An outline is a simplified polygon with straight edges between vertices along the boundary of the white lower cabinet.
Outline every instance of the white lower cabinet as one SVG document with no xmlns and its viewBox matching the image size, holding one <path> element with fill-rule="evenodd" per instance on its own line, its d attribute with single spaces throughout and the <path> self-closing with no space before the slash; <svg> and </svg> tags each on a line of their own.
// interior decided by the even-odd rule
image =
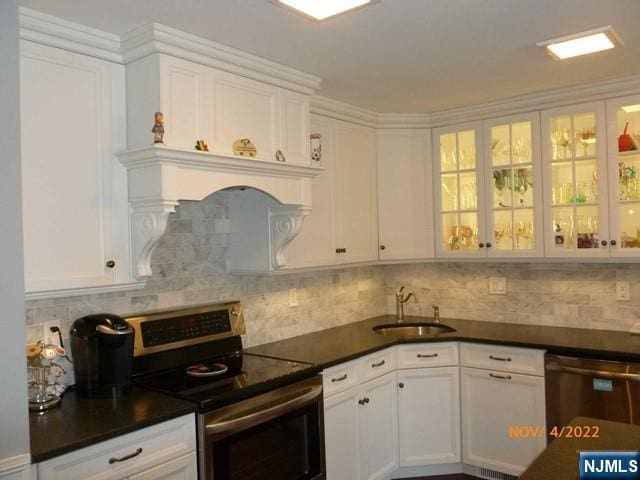
<svg viewBox="0 0 640 480">
<path fill-rule="evenodd" d="M 129 477 L 129 480 L 191 480 L 197 478 L 197 467 L 196 469 L 197 458 L 195 453 L 191 453 L 165 463 Z"/>
<path fill-rule="evenodd" d="M 544 377 L 463 367 L 461 373 L 462 432 L 463 442 L 463 459 L 464 463 L 494 470 L 513 475 L 520 475 L 544 449 L 546 444 Z M 523 426 L 539 433 L 525 438 L 516 438 L 512 430 Z"/>
<path fill-rule="evenodd" d="M 459 391 L 459 368 L 455 366 L 411 369 L 398 371 L 399 450 L 399 462 L 401 467 L 460 462 L 461 457 L 460 452 L 460 414 Z"/>
<path fill-rule="evenodd" d="M 365 421 L 360 422 L 359 432 L 361 437 L 359 442 L 364 454 L 360 456 L 362 478 L 369 480 L 386 478 L 398 468 L 398 443 L 397 438 L 398 434 L 397 411 L 397 380 L 396 373 L 392 372 L 374 380 L 367 382 L 362 386 L 363 400 L 360 417 Z"/>
<path fill-rule="evenodd" d="M 38 480 L 44 480 L 187 480 L 197 480 L 195 421 L 194 416 L 190 414 L 149 427 L 42 462 L 38 466 Z"/>
<path fill-rule="evenodd" d="M 394 371 L 325 399 L 325 432 L 327 480 L 387 479 L 398 468 L 397 432 L 397 386 L 396 375 Z"/>
<path fill-rule="evenodd" d="M 442 472 L 460 472 L 465 464 L 511 475 L 520 475 L 546 446 L 545 406 L 543 366 L 544 351 L 484 344 L 449 342 L 429 342 L 402 345 L 381 351 L 324 370 L 325 448 L 328 480 L 388 479 L 395 475 L 406 476 L 427 475 Z M 481 367 L 494 364 L 501 366 L 495 370 Z"/>
</svg>

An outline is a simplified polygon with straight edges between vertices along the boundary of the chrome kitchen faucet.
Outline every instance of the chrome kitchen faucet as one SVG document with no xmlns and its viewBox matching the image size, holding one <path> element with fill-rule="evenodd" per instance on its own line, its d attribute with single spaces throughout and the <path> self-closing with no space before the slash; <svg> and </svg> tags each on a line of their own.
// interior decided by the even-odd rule
<svg viewBox="0 0 640 480">
<path fill-rule="evenodd" d="M 395 291 L 396 301 L 396 316 L 398 324 L 404 322 L 404 304 L 413 296 L 415 302 L 417 299 L 414 291 L 409 292 L 405 297 L 404 292 L 405 287 L 404 285 L 399 288 Z"/>
</svg>

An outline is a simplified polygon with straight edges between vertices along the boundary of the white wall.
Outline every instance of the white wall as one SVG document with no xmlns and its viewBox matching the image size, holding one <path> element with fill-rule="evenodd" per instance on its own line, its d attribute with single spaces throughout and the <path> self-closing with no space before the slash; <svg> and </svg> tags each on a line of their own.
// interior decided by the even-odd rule
<svg viewBox="0 0 640 480">
<path fill-rule="evenodd" d="M 18 45 L 18 13 L 16 0 L 0 0 L 0 127 L 0 225 L 2 229 L 0 236 L 0 470 L 10 465 L 14 456 L 17 463 L 24 459 L 20 457 L 29 451 L 25 348 L 23 266 L 21 208 L 20 139 Z"/>
</svg>

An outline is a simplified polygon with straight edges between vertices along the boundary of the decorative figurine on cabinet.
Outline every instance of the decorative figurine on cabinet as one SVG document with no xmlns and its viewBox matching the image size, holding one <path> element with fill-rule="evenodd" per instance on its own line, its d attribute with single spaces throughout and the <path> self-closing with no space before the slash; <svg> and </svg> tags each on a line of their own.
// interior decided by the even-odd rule
<svg viewBox="0 0 640 480">
<path fill-rule="evenodd" d="M 314 133 L 310 135 L 311 159 L 316 162 L 320 162 L 322 157 L 321 142 L 321 133 Z"/>
<path fill-rule="evenodd" d="M 207 143 L 202 139 L 196 141 L 195 149 L 199 151 L 201 151 L 208 152 L 209 150 Z"/>
<path fill-rule="evenodd" d="M 163 139 L 165 131 L 164 129 L 163 114 L 162 112 L 155 112 L 154 117 L 154 125 L 151 131 L 154 135 L 154 144 L 164 144 Z"/>
</svg>

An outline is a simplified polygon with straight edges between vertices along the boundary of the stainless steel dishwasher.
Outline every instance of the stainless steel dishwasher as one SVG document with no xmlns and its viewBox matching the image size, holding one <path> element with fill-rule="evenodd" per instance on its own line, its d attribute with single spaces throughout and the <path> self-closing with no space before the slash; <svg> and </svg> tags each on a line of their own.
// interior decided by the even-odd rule
<svg viewBox="0 0 640 480">
<path fill-rule="evenodd" d="M 640 424 L 640 364 L 570 357 L 547 354 L 545 358 L 546 380 L 546 405 L 547 427 L 550 431 L 555 425 L 559 428 L 566 425 L 576 416 L 583 416 L 634 424 Z"/>
</svg>

